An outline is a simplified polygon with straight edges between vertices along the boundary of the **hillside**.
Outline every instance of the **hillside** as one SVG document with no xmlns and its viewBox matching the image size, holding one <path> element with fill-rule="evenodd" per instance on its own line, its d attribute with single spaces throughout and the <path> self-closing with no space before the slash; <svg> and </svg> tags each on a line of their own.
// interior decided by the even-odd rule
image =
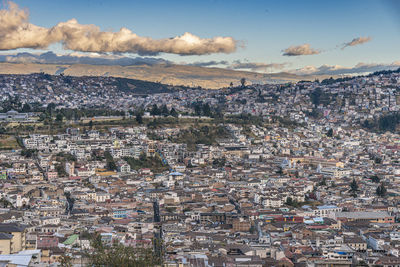
<svg viewBox="0 0 400 267">
<path fill-rule="evenodd" d="M 0 63 L 0 74 L 26 74 L 42 72 L 54 75 L 61 74 L 73 76 L 109 76 L 157 82 L 174 85 L 197 86 L 214 89 L 228 86 L 232 82 L 238 86 L 240 78 L 245 78 L 250 83 L 280 83 L 296 81 L 307 79 L 310 80 L 327 78 L 327 76 L 300 76 L 288 73 L 280 73 L 266 74 L 218 68 L 209 68 L 183 65 L 161 64 L 148 65 L 146 64 L 140 65 L 122 66 L 69 64 L 50 64 L 20 63 Z"/>
</svg>

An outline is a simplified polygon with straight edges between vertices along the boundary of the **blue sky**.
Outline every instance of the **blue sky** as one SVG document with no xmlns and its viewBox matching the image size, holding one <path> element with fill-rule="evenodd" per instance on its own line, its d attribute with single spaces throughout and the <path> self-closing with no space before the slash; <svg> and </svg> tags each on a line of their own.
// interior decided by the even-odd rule
<svg viewBox="0 0 400 267">
<path fill-rule="evenodd" d="M 244 44 L 244 48 L 240 47 L 234 52 L 229 54 L 217 54 L 194 56 L 183 56 L 165 53 L 156 56 L 169 60 L 188 63 L 215 60 L 267 63 L 288 63 L 286 68 L 295 69 L 307 66 L 336 65 L 351 67 L 361 62 L 389 64 L 400 59 L 400 7 L 395 0 L 300 1 L 296 0 L 262 1 L 207 0 L 197 1 L 131 1 L 113 0 L 108 1 L 80 0 L 57 1 L 29 0 L 15 0 L 19 7 L 29 9 L 30 23 L 44 27 L 51 27 L 60 22 L 76 18 L 80 24 L 95 24 L 105 31 L 117 31 L 124 26 L 140 36 L 146 36 L 156 39 L 174 37 L 189 32 L 202 38 L 211 38 L 217 36 L 230 36 Z M 282 55 L 282 49 L 308 43 L 314 49 L 321 50 L 320 54 L 287 57 Z M 371 41 L 344 49 L 337 47 L 358 37 L 372 37 Z M 64 51 L 60 45 L 51 45 L 49 49 L 59 53 L 67 53 L 72 51 Z M 19 49 L 25 51 L 33 50 Z"/>
</svg>

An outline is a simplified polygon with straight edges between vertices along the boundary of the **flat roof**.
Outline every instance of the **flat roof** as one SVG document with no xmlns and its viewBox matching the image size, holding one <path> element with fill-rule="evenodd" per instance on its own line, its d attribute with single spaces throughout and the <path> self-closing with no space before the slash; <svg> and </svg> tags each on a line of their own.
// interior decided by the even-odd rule
<svg viewBox="0 0 400 267">
<path fill-rule="evenodd" d="M 340 217 L 356 219 L 372 219 L 386 217 L 390 217 L 389 213 L 385 211 L 374 211 L 370 212 L 366 211 L 360 211 L 356 212 L 340 212 L 336 213 L 336 217 Z"/>
</svg>

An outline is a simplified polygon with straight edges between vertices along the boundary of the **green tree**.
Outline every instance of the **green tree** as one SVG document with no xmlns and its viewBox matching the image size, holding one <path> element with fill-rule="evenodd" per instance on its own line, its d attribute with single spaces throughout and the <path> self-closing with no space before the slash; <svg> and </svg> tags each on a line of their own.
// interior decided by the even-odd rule
<svg viewBox="0 0 400 267">
<path fill-rule="evenodd" d="M 320 100 L 322 92 L 321 88 L 317 87 L 319 88 L 313 89 L 315 90 L 311 93 L 310 97 L 312 102 L 316 107 L 320 104 Z"/>
<path fill-rule="evenodd" d="M 241 78 L 240 82 L 242 87 L 244 87 L 246 84 L 246 78 Z"/>
<path fill-rule="evenodd" d="M 380 157 L 376 157 L 375 156 L 374 161 L 376 164 L 381 164 L 382 163 L 382 159 Z"/>
<path fill-rule="evenodd" d="M 226 158 L 224 157 L 220 158 L 218 158 L 214 159 L 212 163 L 213 165 L 213 166 L 217 167 L 221 167 L 220 168 L 225 166 L 226 162 Z"/>
<path fill-rule="evenodd" d="M 380 182 L 380 178 L 376 175 L 374 175 L 370 177 L 371 181 L 375 183 L 379 183 Z"/>
<path fill-rule="evenodd" d="M 142 161 L 146 161 L 147 159 L 146 153 L 145 152 L 141 152 L 139 156 L 139 160 Z"/>
<path fill-rule="evenodd" d="M 49 114 L 53 114 L 51 113 L 55 110 L 56 104 L 52 103 L 51 103 L 49 104 L 48 104 L 46 109 Z"/>
<path fill-rule="evenodd" d="M 285 204 L 291 206 L 293 205 L 293 199 L 291 197 L 287 197 L 286 202 Z"/>
<path fill-rule="evenodd" d="M 143 118 L 141 113 L 137 113 L 136 116 L 135 120 L 136 118 L 136 120 L 139 124 L 143 124 Z"/>
<path fill-rule="evenodd" d="M 117 242 L 110 245 L 105 245 L 101 240 L 101 236 L 99 235 L 91 241 L 91 245 L 94 249 L 86 254 L 89 261 L 89 266 L 100 267 L 108 266 L 111 267 L 127 266 L 136 267 L 147 267 L 160 265 L 161 267 L 162 262 L 159 251 L 154 252 L 151 248 L 139 247 L 124 246 L 123 244 Z M 161 251 L 162 246 L 157 246 L 156 241 L 154 241 L 154 247 Z"/>
<path fill-rule="evenodd" d="M 202 115 L 202 104 L 200 103 L 195 103 L 194 107 L 195 115 L 200 116 Z"/>
<path fill-rule="evenodd" d="M 350 185 L 350 190 L 351 194 L 354 198 L 357 197 L 357 192 L 359 187 L 358 184 L 354 178 L 353 179 Z"/>
<path fill-rule="evenodd" d="M 23 106 L 21 111 L 24 112 L 31 112 L 31 106 L 27 103 L 26 102 Z"/>
<path fill-rule="evenodd" d="M 72 258 L 71 257 L 64 254 L 64 256 L 63 254 L 60 258 L 60 266 L 63 267 L 71 267 L 73 266 L 72 262 Z"/>
<path fill-rule="evenodd" d="M 5 198 L 1 198 L 0 201 L 0 205 L 4 208 L 13 207 L 12 203 L 6 199 Z"/>
<path fill-rule="evenodd" d="M 65 198 L 66 196 L 67 203 L 66 208 L 66 212 L 68 213 L 72 212 L 74 206 L 75 200 L 72 196 L 71 198 L 71 193 L 68 191 L 67 190 L 64 194 Z"/>
<path fill-rule="evenodd" d="M 113 171 L 117 169 L 117 167 L 113 158 L 109 151 L 105 151 L 104 155 L 106 159 L 107 167 L 107 169 Z"/>
<path fill-rule="evenodd" d="M 169 114 L 169 111 L 166 105 L 164 104 L 161 108 L 161 115 L 166 116 L 170 115 Z"/>
<path fill-rule="evenodd" d="M 210 115 L 211 117 L 211 109 L 208 103 L 207 102 L 204 106 L 203 104 L 203 113 L 204 115 L 209 117 Z"/>
<path fill-rule="evenodd" d="M 161 112 L 157 105 L 155 103 L 152 107 L 151 112 L 150 110 L 150 114 L 154 116 L 156 115 L 160 115 L 161 113 Z"/>
<path fill-rule="evenodd" d="M 326 136 L 327 135 L 329 137 L 333 137 L 333 130 L 331 127 L 327 132 Z"/>
<path fill-rule="evenodd" d="M 61 162 L 61 164 L 56 164 L 55 166 L 55 170 L 56 170 L 59 177 L 64 177 L 68 175 L 65 170 L 64 166 Z"/>
<path fill-rule="evenodd" d="M 376 192 L 376 194 L 380 197 L 384 197 L 386 195 L 387 191 L 383 183 L 382 183 L 377 187 Z"/>
<path fill-rule="evenodd" d="M 179 115 L 175 109 L 176 108 L 172 108 L 170 112 L 170 115 L 174 117 L 178 117 L 178 115 Z"/>
<path fill-rule="evenodd" d="M 56 120 L 55 118 L 56 122 L 62 122 L 63 120 L 63 115 L 60 113 L 59 112 L 56 116 Z"/>
<path fill-rule="evenodd" d="M 107 164 L 107 169 L 113 171 L 114 171 L 118 168 L 117 167 L 115 163 L 115 161 L 108 161 Z"/>
</svg>

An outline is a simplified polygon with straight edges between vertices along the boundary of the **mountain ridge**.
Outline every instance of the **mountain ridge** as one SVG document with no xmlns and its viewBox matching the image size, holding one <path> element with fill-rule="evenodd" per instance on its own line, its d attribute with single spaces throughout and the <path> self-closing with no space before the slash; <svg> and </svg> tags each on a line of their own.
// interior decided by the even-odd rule
<svg viewBox="0 0 400 267">
<path fill-rule="evenodd" d="M 301 80 L 309 80 L 329 78 L 332 75 L 298 75 L 284 72 L 267 74 L 247 71 L 242 71 L 213 67 L 202 67 L 185 65 L 169 64 L 143 64 L 123 66 L 117 65 L 106 65 L 72 64 L 27 63 L 20 63 L 0 62 L 0 74 L 26 74 L 42 72 L 53 75 L 58 75 L 62 74 L 72 76 L 110 76 L 148 81 L 180 86 L 200 87 L 214 89 L 230 86 L 231 81 L 235 85 L 239 84 L 241 78 L 245 78 L 249 83 L 257 83 L 261 84 L 270 83 L 278 83 L 295 82 Z"/>
</svg>

